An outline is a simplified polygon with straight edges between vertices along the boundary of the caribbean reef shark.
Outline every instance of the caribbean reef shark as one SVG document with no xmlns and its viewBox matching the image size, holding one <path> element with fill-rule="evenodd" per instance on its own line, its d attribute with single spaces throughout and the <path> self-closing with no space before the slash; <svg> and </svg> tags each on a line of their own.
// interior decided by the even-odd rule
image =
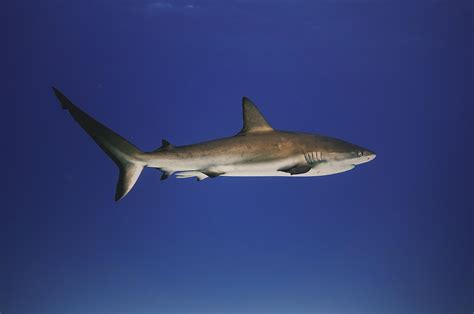
<svg viewBox="0 0 474 314">
<path fill-rule="evenodd" d="M 174 173 L 178 179 L 195 177 L 200 180 L 222 176 L 244 177 L 249 176 L 280 176 L 297 177 L 330 175 L 351 170 L 356 166 L 373 160 L 376 156 L 374 152 L 342 140 L 320 135 L 276 130 L 272 128 L 250 99 L 243 97 L 242 103 L 243 113 L 243 127 L 236 135 L 228 137 L 185 146 L 175 146 L 163 139 L 161 147 L 151 152 L 143 152 L 121 136 L 97 121 L 76 106 L 58 90 L 53 87 L 53 91 L 64 109 L 69 111 L 72 116 L 119 168 L 119 178 L 116 188 L 115 201 L 122 199 L 132 188 L 145 167 L 160 169 L 162 181 Z"/>
</svg>

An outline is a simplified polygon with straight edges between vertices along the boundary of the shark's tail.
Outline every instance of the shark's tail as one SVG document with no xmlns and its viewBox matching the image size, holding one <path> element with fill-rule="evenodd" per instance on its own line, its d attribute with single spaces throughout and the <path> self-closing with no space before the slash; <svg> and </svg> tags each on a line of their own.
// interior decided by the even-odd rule
<svg viewBox="0 0 474 314">
<path fill-rule="evenodd" d="M 146 154 L 142 152 L 132 144 L 116 133 L 94 119 L 77 107 L 57 89 L 53 87 L 53 91 L 60 102 L 63 109 L 68 110 L 72 116 L 80 125 L 115 163 L 118 167 L 120 172 L 116 189 L 115 200 L 117 201 L 123 198 L 133 187 L 146 164 Z"/>
</svg>

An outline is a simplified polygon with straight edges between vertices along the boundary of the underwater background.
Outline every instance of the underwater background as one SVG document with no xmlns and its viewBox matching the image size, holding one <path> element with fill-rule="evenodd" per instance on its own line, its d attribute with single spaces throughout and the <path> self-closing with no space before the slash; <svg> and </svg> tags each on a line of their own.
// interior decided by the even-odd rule
<svg viewBox="0 0 474 314">
<path fill-rule="evenodd" d="M 3 4 L 2 93 L 2 205 L 0 211 L 0 310 L 1 314 L 164 313 L 172 314 L 309 313 L 333 314 L 372 313 L 454 314 L 474 312 L 474 224 L 472 198 L 473 120 L 473 2 L 460 0 L 292 0 L 106 0 L 84 1 L 45 0 L 41 1 L 11 1 Z M 60 106 L 50 88 L 54 85 L 88 113 L 144 150 L 156 149 L 164 138 L 177 146 L 236 134 L 241 128 L 241 97 L 248 96 L 257 104 L 273 128 L 318 133 L 341 138 L 377 152 L 377 159 L 348 172 L 323 178 L 218 178 L 201 181 L 169 179 L 161 182 L 159 170 L 146 169 L 131 193 L 117 204 L 113 200 L 118 173 L 116 167 Z"/>
</svg>

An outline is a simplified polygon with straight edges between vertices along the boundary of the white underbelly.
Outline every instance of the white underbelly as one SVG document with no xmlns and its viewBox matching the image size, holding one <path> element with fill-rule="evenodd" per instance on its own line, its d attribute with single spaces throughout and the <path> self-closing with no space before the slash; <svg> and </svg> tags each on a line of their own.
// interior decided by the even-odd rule
<svg viewBox="0 0 474 314">
<path fill-rule="evenodd" d="M 206 171 L 208 171 L 230 177 L 300 177 L 323 176 L 344 172 L 353 169 L 355 166 L 351 164 L 346 164 L 326 162 L 317 165 L 309 171 L 305 173 L 295 175 L 277 170 L 287 168 L 291 165 L 301 164 L 305 161 L 303 157 L 299 156 L 293 158 L 289 158 L 285 160 L 277 160 L 269 162 L 257 163 L 248 163 L 219 165 L 206 168 Z M 172 173 L 175 173 L 178 178 L 184 178 L 197 177 L 202 180 L 207 177 L 203 172 L 199 171 L 197 165 L 193 169 L 193 165 L 188 164 L 188 167 L 184 168 L 170 169 Z"/>
<path fill-rule="evenodd" d="M 345 165 L 343 166 L 318 166 L 305 173 L 294 175 L 286 172 L 275 170 L 275 168 L 271 169 L 250 171 L 246 169 L 237 170 L 225 172 L 222 176 L 239 177 L 261 177 L 265 176 L 272 177 L 301 177 L 322 176 L 340 173 L 348 171 L 354 168 L 354 165 Z"/>
</svg>

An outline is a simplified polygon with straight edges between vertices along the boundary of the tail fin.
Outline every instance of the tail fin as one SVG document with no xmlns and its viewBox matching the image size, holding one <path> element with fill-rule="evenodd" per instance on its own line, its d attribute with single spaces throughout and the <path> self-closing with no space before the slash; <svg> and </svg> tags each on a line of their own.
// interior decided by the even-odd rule
<svg viewBox="0 0 474 314">
<path fill-rule="evenodd" d="M 53 87 L 53 91 L 60 102 L 63 109 L 68 110 L 72 116 L 80 125 L 115 163 L 118 167 L 120 172 L 116 189 L 115 200 L 117 201 L 123 198 L 132 188 L 136 182 L 146 164 L 144 156 L 146 155 L 139 150 L 132 144 L 125 139 L 91 117 L 77 107 L 57 89 Z"/>
</svg>

